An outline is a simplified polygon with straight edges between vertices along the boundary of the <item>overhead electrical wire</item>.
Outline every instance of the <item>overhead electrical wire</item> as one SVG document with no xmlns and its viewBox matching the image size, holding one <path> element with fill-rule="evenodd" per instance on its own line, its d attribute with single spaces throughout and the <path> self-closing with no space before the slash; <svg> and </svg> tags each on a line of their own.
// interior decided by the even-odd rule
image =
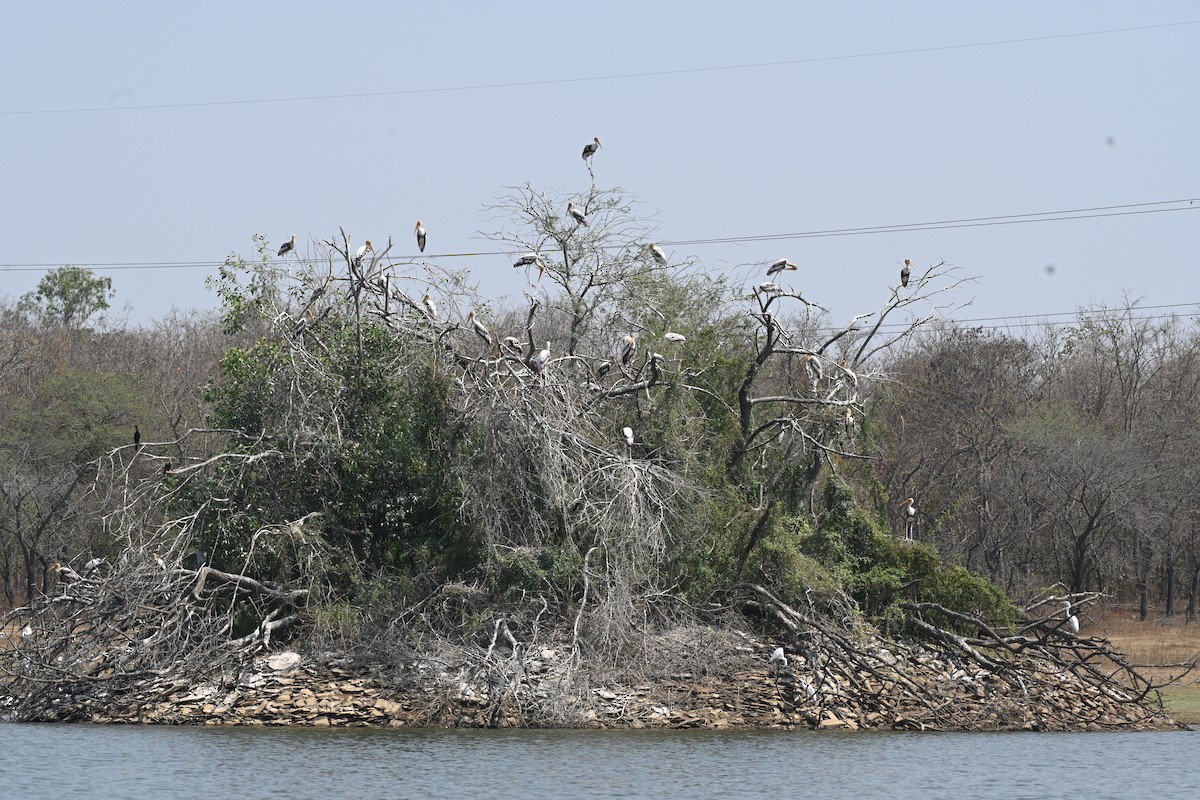
<svg viewBox="0 0 1200 800">
<path fill-rule="evenodd" d="M 517 88 L 624 80 L 728 71 L 747 70 L 950 51 L 1100 36 L 1199 25 L 1200 19 L 1159 24 L 984 41 L 946 45 L 921 47 L 751 63 L 563 78 L 379 91 L 232 100 L 183 102 L 122 106 L 103 106 L 38 109 L 0 110 L 0 116 L 27 116 L 76 113 L 101 113 L 310 102 Z"/>
<path fill-rule="evenodd" d="M 1042 222 L 1052 222 L 1200 210 L 1200 197 L 1029 213 L 939 220 L 924 222 L 778 233 L 679 240 L 660 240 L 658 244 L 671 247 L 795 240 L 815 238 L 857 236 Z M 226 260 L 214 261 L 81 262 L 62 260 L 53 262 L 23 263 L 0 263 L 0 272 L 44 271 L 58 268 L 66 264 L 102 271 L 149 269 L 176 269 L 220 267 Z M 453 252 L 435 254 L 416 254 L 395 256 L 389 263 L 404 263 L 448 259 L 512 255 L 512 250 Z M 319 258 L 298 258 L 287 262 L 309 264 L 324 260 Z"/>
</svg>

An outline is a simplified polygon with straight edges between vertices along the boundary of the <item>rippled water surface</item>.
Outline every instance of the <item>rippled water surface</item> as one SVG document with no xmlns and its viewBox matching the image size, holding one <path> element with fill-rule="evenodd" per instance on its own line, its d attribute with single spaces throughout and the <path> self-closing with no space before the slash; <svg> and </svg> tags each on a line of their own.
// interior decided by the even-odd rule
<svg viewBox="0 0 1200 800">
<path fill-rule="evenodd" d="M 189 728 L 0 724 L 5 757 L 0 762 L 0 796 L 32 800 L 82 797 L 179 799 L 186 798 L 444 798 L 448 797 L 581 798 L 906 798 L 1068 798 L 1078 800 L 1108 798 L 1200 798 L 1200 732 L 1124 734 L 967 734 L 759 732 L 511 731 L 431 731 Z"/>
</svg>

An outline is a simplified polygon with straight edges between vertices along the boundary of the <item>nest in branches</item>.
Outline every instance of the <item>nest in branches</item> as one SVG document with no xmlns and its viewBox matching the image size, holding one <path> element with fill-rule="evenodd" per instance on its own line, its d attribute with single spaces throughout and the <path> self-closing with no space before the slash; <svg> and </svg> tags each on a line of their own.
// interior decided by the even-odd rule
<svg viewBox="0 0 1200 800">
<path fill-rule="evenodd" d="M 1054 730 L 1158 728 L 1174 726 L 1164 709 L 1158 685 L 1141 674 L 1104 639 L 1081 637 L 1070 629 L 1069 618 L 1057 609 L 1060 598 L 1048 598 L 1026 609 L 1027 618 L 1012 630 L 1000 631 L 983 619 L 930 602 L 903 603 L 911 629 L 919 633 L 919 643 L 888 640 L 853 624 L 851 614 L 840 621 L 816 608 L 797 609 L 781 601 L 760 585 L 740 584 L 746 607 L 779 623 L 789 634 L 781 680 L 796 685 L 792 693 L 809 724 L 822 728 L 831 719 L 859 724 L 864 719 L 895 728 L 947 730 Z M 1092 594 L 1071 598 L 1079 609 L 1098 599 Z"/>
<path fill-rule="evenodd" d="M 206 566 L 195 569 L 169 566 L 159 557 L 136 564 L 125 562 L 82 576 L 61 579 L 52 591 L 24 607 L 14 609 L 4 616 L 0 629 L 14 632 L 12 647 L 0 650 L 0 689 L 9 694 L 4 714 L 15 719 L 37 718 L 44 709 L 75 704 L 85 698 L 119 698 L 125 693 L 137 692 L 150 680 L 169 687 L 187 684 L 236 664 L 269 647 L 274 636 L 294 624 L 309 593 Z"/>
</svg>

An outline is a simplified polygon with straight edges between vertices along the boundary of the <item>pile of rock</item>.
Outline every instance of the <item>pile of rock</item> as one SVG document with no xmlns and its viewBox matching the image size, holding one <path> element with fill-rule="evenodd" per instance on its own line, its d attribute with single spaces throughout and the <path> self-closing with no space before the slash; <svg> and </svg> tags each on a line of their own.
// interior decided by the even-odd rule
<svg viewBox="0 0 1200 800">
<path fill-rule="evenodd" d="M 789 653 L 787 665 L 768 662 L 775 645 L 746 634 L 734 667 L 719 673 L 682 672 L 631 683 L 613 681 L 582 691 L 572 690 L 566 649 L 546 649 L 525 656 L 513 673 L 481 668 L 479 660 L 451 666 L 430 659 L 397 666 L 367 666 L 342 659 L 318 660 L 287 651 L 251 660 L 241 670 L 195 683 L 157 678 L 144 680 L 116 695 L 103 682 L 83 690 L 65 686 L 45 706 L 20 718 L 28 720 L 108 723 L 265 726 L 482 727 L 768 728 L 836 730 L 887 729 L 1021 730 L 1154 729 L 1177 727 L 1165 714 L 1130 697 L 1093 690 L 1070 673 L 1047 674 L 1024 694 L 985 670 L 968 668 L 946 653 L 896 645 L 868 646 L 862 668 L 848 671 L 825 655 Z"/>
</svg>

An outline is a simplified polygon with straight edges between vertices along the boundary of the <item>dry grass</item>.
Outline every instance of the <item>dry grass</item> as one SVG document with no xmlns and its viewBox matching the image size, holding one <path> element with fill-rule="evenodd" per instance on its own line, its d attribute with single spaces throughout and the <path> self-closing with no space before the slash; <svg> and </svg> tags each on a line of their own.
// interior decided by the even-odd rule
<svg viewBox="0 0 1200 800">
<path fill-rule="evenodd" d="M 1084 624 L 1081 634 L 1108 638 L 1117 650 L 1126 654 L 1131 664 L 1136 665 L 1141 673 L 1158 682 L 1165 682 L 1181 674 L 1185 669 L 1179 665 L 1191 662 L 1200 663 L 1200 622 L 1187 623 L 1182 616 L 1141 621 L 1136 618 L 1136 611 L 1123 607 L 1111 607 L 1102 611 L 1097 610 Z M 1200 669 L 1196 669 L 1162 692 L 1170 713 L 1179 721 L 1191 724 L 1200 724 Z"/>
</svg>

